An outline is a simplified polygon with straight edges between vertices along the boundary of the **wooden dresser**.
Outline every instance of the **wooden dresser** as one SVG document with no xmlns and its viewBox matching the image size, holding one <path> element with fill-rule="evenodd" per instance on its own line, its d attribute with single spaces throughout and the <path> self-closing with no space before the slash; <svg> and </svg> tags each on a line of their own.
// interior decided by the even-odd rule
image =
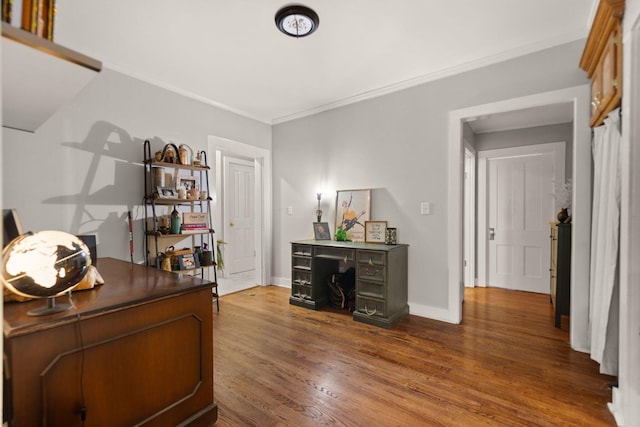
<svg viewBox="0 0 640 427">
<path fill-rule="evenodd" d="M 74 292 L 72 300 L 75 307 L 66 312 L 40 317 L 26 316 L 28 310 L 47 303 L 43 300 L 4 304 L 5 397 L 5 416 L 10 426 L 88 427 L 99 426 L 212 426 L 217 419 L 217 406 L 213 400 L 212 283 L 191 276 L 181 275 L 110 258 L 100 258 L 96 265 L 106 283 L 93 289 Z M 81 423 L 81 410 L 86 407 L 86 421 Z M 67 296 L 57 298 L 66 303 Z"/>
<path fill-rule="evenodd" d="M 350 267 L 354 267 L 356 271 L 356 306 L 353 315 L 354 320 L 385 328 L 391 328 L 409 313 L 407 280 L 408 274 L 408 245 L 388 245 L 331 241 L 304 240 L 291 243 L 292 259 L 292 279 L 290 303 L 296 305 L 313 309 L 318 309 L 328 304 L 328 292 L 327 281 L 332 273 L 343 272 Z"/>
</svg>

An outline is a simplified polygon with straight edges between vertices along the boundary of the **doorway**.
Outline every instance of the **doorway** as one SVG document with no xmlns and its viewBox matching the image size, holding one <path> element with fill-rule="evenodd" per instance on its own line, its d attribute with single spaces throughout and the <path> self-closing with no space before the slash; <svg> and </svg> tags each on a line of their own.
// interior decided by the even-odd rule
<svg viewBox="0 0 640 427">
<path fill-rule="evenodd" d="M 479 233 L 478 246 L 479 274 L 478 281 L 481 286 L 488 286 L 539 293 L 549 293 L 549 263 L 550 257 L 549 222 L 554 217 L 553 183 L 565 181 L 565 143 L 559 142 L 482 151 L 478 152 L 478 178 L 479 182 L 478 217 L 479 226 L 483 232 Z"/>
<path fill-rule="evenodd" d="M 225 241 L 229 237 L 223 224 L 228 223 L 224 207 L 228 204 L 225 186 L 226 180 L 224 174 L 226 159 L 242 159 L 245 166 L 252 168 L 253 176 L 253 183 L 248 183 L 246 174 L 244 178 L 243 191 L 249 191 L 253 194 L 252 213 L 254 217 L 253 224 L 253 242 L 245 245 L 253 257 L 253 269 L 232 275 L 222 271 L 218 278 L 220 296 L 255 286 L 265 286 L 271 284 L 271 252 L 270 248 L 272 239 L 271 231 L 272 213 L 271 201 L 272 187 L 271 156 L 269 150 L 232 140 L 210 135 L 208 139 L 208 153 L 215 159 L 214 166 L 215 170 L 212 175 L 216 182 L 209 188 L 214 188 L 215 192 L 212 196 L 213 200 L 214 228 L 216 232 L 216 240 Z M 225 244 L 221 244 L 222 255 L 226 256 L 228 249 Z"/>
<path fill-rule="evenodd" d="M 448 180 L 448 253 L 448 321 L 459 324 L 462 320 L 462 284 L 464 275 L 464 237 L 463 233 L 464 213 L 463 209 L 464 187 L 464 166 L 463 127 L 466 122 L 485 116 L 562 104 L 569 104 L 573 117 L 573 168 L 571 177 L 573 184 L 573 218 L 572 259 L 571 308 L 570 341 L 572 348 L 581 351 L 588 351 L 588 308 L 589 256 L 590 249 L 589 234 L 591 218 L 590 208 L 591 192 L 591 160 L 589 119 L 590 89 L 588 84 L 574 87 L 451 111 L 449 115 Z"/>
</svg>

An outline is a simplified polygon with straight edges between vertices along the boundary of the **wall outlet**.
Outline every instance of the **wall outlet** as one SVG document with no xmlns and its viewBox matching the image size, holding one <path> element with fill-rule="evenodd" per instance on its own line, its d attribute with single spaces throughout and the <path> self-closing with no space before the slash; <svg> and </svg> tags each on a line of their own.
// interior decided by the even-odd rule
<svg viewBox="0 0 640 427">
<path fill-rule="evenodd" d="M 293 208 L 292 206 L 288 206 L 287 209 L 287 213 L 288 215 L 292 215 L 293 213 Z"/>
</svg>

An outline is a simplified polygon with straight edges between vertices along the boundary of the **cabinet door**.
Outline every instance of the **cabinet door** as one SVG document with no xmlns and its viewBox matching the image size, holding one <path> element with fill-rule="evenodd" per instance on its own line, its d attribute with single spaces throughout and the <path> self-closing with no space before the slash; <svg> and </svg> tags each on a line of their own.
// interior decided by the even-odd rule
<svg viewBox="0 0 640 427">
<path fill-rule="evenodd" d="M 592 111 L 591 126 L 596 126 L 601 124 L 611 110 L 615 109 L 619 105 L 621 97 L 621 44 L 619 41 L 619 30 L 613 30 L 609 36 L 592 77 Z"/>
</svg>

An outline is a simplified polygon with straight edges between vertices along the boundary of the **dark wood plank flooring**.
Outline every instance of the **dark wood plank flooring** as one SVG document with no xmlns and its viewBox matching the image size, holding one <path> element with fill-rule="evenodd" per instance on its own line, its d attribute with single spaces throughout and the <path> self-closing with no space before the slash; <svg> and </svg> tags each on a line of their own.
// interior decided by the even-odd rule
<svg viewBox="0 0 640 427">
<path fill-rule="evenodd" d="M 220 408 L 217 426 L 416 426 L 615 426 L 606 404 L 612 399 L 608 384 L 616 379 L 598 374 L 598 366 L 585 354 L 571 350 L 568 341 L 568 319 L 564 316 L 561 330 L 553 327 L 553 315 L 548 296 L 493 288 L 466 289 L 463 310 L 463 324 L 455 325 L 410 315 L 391 331 L 354 322 L 349 314 L 329 309 L 316 311 L 288 305 L 289 289 L 270 286 L 257 288 L 221 297 L 219 314 L 214 311 L 214 398 Z"/>
</svg>

